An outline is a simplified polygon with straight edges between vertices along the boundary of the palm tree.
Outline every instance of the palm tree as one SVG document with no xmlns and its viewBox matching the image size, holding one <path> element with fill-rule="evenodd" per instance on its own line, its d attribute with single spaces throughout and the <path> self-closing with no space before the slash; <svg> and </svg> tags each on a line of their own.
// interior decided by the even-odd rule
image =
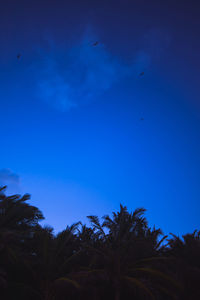
<svg viewBox="0 0 200 300">
<path fill-rule="evenodd" d="M 79 222 L 66 227 L 67 228 L 55 236 L 52 227 L 43 227 L 38 223 L 45 218 L 39 209 L 27 203 L 30 198 L 27 194 L 21 197 L 20 195 L 6 196 L 4 186 L 0 191 L 0 297 L 5 300 L 10 300 L 16 297 L 22 299 L 39 300 L 93 299 L 98 300 L 103 298 L 116 300 L 125 299 L 152 299 L 161 300 L 177 299 L 177 295 L 181 294 L 181 299 L 195 299 L 200 298 L 198 279 L 200 275 L 200 232 L 186 235 L 181 239 L 175 236 L 166 244 L 162 244 L 166 238 L 160 229 L 150 228 L 144 215 L 145 209 L 140 207 L 133 212 L 129 213 L 126 207 L 121 205 L 118 212 L 113 212 L 111 217 L 108 215 L 104 216 L 102 221 L 96 216 L 88 216 L 92 227 L 85 226 Z M 176 281 L 181 281 L 184 285 L 184 291 L 180 294 L 180 284 Z"/>
<path fill-rule="evenodd" d="M 45 227 L 37 226 L 35 229 L 30 246 L 31 251 L 28 259 L 26 263 L 26 267 L 29 272 L 31 280 L 31 284 L 34 290 L 38 295 L 39 299 L 50 300 L 61 299 L 62 295 L 57 296 L 58 289 L 62 289 L 64 294 L 69 292 L 74 289 L 78 289 L 79 287 L 78 283 L 70 278 L 67 274 L 71 271 L 70 266 L 70 260 L 71 262 L 75 251 L 78 246 L 75 233 L 79 224 L 79 222 L 67 228 L 56 236 L 53 235 L 53 229 L 50 227 Z"/>
<path fill-rule="evenodd" d="M 133 213 L 128 213 L 127 208 L 120 205 L 120 211 L 117 213 L 113 213 L 113 220 L 108 216 L 103 217 L 104 221 L 102 225 L 97 216 L 90 216 L 88 217 L 91 222 L 93 231 L 99 236 L 99 242 L 97 247 L 86 246 L 86 248 L 91 254 L 90 264 L 88 269 L 77 274 L 76 277 L 86 277 L 94 283 L 94 278 L 105 283 L 105 281 L 114 293 L 114 299 L 119 300 L 122 293 L 126 290 L 138 290 L 152 299 L 154 299 L 153 287 L 152 284 L 157 285 L 158 289 L 167 294 L 168 290 L 164 288 L 165 284 L 169 284 L 174 287 L 179 287 L 178 283 L 162 272 L 158 269 L 152 268 L 151 264 L 155 261 L 161 259 L 158 257 L 151 257 L 158 252 L 161 242 L 158 242 L 158 237 L 161 233 L 161 231 L 156 229 L 150 230 L 148 227 L 147 222 L 143 215 L 145 210 L 143 208 L 135 210 Z M 107 235 L 104 231 L 104 227 L 109 228 L 109 233 Z M 161 286 L 157 284 L 161 281 Z"/>
<path fill-rule="evenodd" d="M 28 204 L 26 201 L 30 199 L 30 195 L 27 194 L 21 197 L 20 195 L 6 196 L 5 193 L 6 187 L 2 187 L 0 190 L 0 257 L 1 281 L 5 282 L 8 281 L 8 291 L 14 283 L 17 277 L 20 277 L 20 274 L 16 275 L 17 273 L 17 268 L 21 266 L 19 262 L 25 255 L 26 249 L 26 245 L 28 241 L 31 237 L 32 230 L 38 223 L 38 222 L 44 218 L 40 210 L 33 206 Z"/>
<path fill-rule="evenodd" d="M 1 232 L 5 230 L 11 230 L 20 232 L 24 232 L 31 229 L 33 227 L 38 224 L 38 222 L 44 219 L 43 215 L 39 209 L 27 203 L 27 202 L 30 198 L 30 194 L 26 194 L 23 196 L 18 195 L 6 196 L 4 192 L 6 188 L 7 187 L 4 187 L 0 189 L 0 230 Z"/>
<path fill-rule="evenodd" d="M 200 280 L 199 282 L 200 274 L 200 231 L 195 230 L 193 233 L 184 235 L 182 239 L 176 235 L 172 234 L 172 238 L 168 240 L 168 248 L 166 249 L 167 254 L 172 255 L 175 259 L 176 263 L 174 267 L 175 268 L 174 272 L 177 276 L 183 283 L 183 288 L 184 286 L 183 292 L 180 299 L 200 299 L 200 290 L 199 286 Z"/>
</svg>

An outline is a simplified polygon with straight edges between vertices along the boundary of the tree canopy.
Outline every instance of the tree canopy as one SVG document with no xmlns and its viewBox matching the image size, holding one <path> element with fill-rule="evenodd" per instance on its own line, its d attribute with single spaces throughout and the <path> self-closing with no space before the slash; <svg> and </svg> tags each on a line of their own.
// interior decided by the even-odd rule
<svg viewBox="0 0 200 300">
<path fill-rule="evenodd" d="M 29 204 L 30 195 L 26 194 L 22 196 L 18 195 L 6 196 L 5 187 L 0 189 L 0 289 L 1 299 L 9 300 L 13 299 L 60 300 L 70 299 L 77 300 L 84 299 L 104 300 L 134 299 L 139 300 L 158 299 L 200 299 L 200 288 L 199 284 L 200 274 L 200 231 L 195 231 L 180 238 L 172 234 L 168 237 L 163 235 L 162 230 L 158 228 L 150 228 L 147 221 L 144 208 L 138 208 L 129 213 L 127 207 L 120 205 L 119 212 L 113 212 L 112 216 L 106 215 L 101 218 L 97 216 L 87 216 L 91 226 L 78 222 L 66 227 L 62 232 L 55 234 L 52 227 L 42 226 L 39 222 L 45 218 L 41 211 L 36 207 Z"/>
</svg>

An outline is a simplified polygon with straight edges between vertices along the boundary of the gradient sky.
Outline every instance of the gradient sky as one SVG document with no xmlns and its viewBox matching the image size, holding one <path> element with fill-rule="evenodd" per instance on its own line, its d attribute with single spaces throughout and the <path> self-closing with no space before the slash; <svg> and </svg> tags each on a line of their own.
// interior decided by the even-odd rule
<svg viewBox="0 0 200 300">
<path fill-rule="evenodd" d="M 200 208 L 200 57 L 200 7 L 197 1 L 155 1 L 113 0 L 91 1 L 87 0 L 59 1 L 6 0 L 1 3 L 0 12 L 0 97 L 1 111 L 0 184 L 7 184 L 9 193 L 29 193 L 33 196 L 31 202 L 42 210 L 46 218 L 45 223 L 53 226 L 57 232 L 73 222 L 80 220 L 85 223 L 87 215 L 96 214 L 101 216 L 119 208 L 119 202 L 128 206 L 129 211 L 142 206 L 147 209 L 146 215 L 151 226 L 161 227 L 165 233 L 183 234 L 200 228 L 199 212 Z M 91 46 L 96 41 L 100 43 L 96 46 Z M 21 57 L 17 59 L 19 52 Z"/>
</svg>

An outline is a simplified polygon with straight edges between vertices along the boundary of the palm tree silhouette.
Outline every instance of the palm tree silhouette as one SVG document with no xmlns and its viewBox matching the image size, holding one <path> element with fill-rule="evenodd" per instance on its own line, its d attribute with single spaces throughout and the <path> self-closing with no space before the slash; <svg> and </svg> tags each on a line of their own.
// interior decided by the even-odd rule
<svg viewBox="0 0 200 300">
<path fill-rule="evenodd" d="M 95 278 L 103 284 L 106 282 L 114 293 L 114 299 L 119 300 L 124 291 L 127 290 L 137 293 L 140 291 L 143 295 L 148 295 L 151 299 L 155 299 L 152 283 L 159 278 L 163 282 L 164 282 L 162 290 L 162 284 L 159 289 L 165 292 L 164 283 L 170 284 L 174 287 L 179 288 L 179 284 L 174 280 L 162 272 L 158 269 L 153 268 L 148 264 L 152 264 L 156 259 L 159 260 L 159 257 L 152 257 L 160 246 L 160 242 L 158 242 L 158 237 L 161 233 L 161 231 L 156 229 L 150 230 L 147 225 L 147 220 L 143 215 L 146 209 L 140 208 L 131 213 L 128 213 L 127 208 L 120 205 L 120 211 L 117 213 L 113 213 L 113 218 L 106 216 L 103 217 L 104 221 L 102 224 L 97 216 L 90 216 L 88 217 L 91 222 L 92 228 L 99 238 L 99 242 L 98 247 L 92 247 L 86 245 L 86 249 L 91 253 L 91 259 L 88 268 L 76 275 L 76 278 L 80 277 L 84 277 L 93 283 Z M 105 226 L 110 232 L 106 235 L 104 231 Z"/>
<path fill-rule="evenodd" d="M 168 244 L 169 248 L 167 250 L 167 254 L 172 255 L 175 259 L 175 272 L 177 273 L 178 279 L 182 281 L 184 286 L 183 292 L 181 296 L 182 299 L 200 299 L 199 279 L 200 277 L 200 231 L 195 230 L 193 233 L 189 234 L 183 235 L 183 239 L 171 233 L 172 238 L 168 240 Z"/>
</svg>

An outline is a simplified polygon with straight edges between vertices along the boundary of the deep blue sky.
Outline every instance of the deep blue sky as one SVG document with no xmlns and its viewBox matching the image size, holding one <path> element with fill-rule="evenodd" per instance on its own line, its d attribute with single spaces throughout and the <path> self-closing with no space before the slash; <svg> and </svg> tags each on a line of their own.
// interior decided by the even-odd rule
<svg viewBox="0 0 200 300">
<path fill-rule="evenodd" d="M 126 205 L 130 211 L 142 206 L 147 209 L 147 216 L 151 226 L 155 225 L 162 228 L 166 234 L 170 232 L 180 234 L 200 229 L 199 211 L 200 207 L 200 75 L 200 8 L 197 1 L 144 1 L 140 0 L 64 1 L 26 1 L 6 0 L 0 6 L 0 95 L 1 111 L 0 184 L 8 184 L 8 192 L 32 193 L 32 203 L 42 210 L 46 218 L 45 223 L 52 225 L 58 231 L 78 220 L 86 221 L 85 215 L 97 214 L 101 216 L 119 208 L 119 203 Z M 100 42 L 95 48 L 92 44 L 96 41 Z M 22 58 L 17 59 L 18 52 Z"/>
</svg>

